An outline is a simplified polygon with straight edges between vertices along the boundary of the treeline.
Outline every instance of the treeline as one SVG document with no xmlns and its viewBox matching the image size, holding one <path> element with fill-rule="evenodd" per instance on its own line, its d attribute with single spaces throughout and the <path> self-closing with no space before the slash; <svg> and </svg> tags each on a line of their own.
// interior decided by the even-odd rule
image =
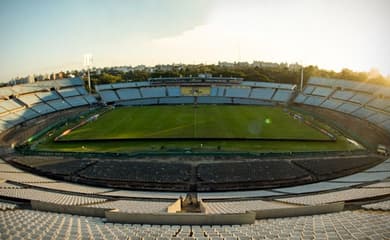
<svg viewBox="0 0 390 240">
<path fill-rule="evenodd" d="M 173 77 L 196 76 L 202 73 L 207 73 L 211 74 L 215 77 L 221 76 L 228 77 L 240 77 L 248 81 L 257 81 L 283 83 L 300 84 L 301 70 L 299 69 L 292 70 L 285 67 L 269 67 L 265 68 L 248 65 L 243 66 L 238 64 L 234 64 L 236 65 L 228 67 L 216 65 L 190 65 L 172 66 L 171 70 L 158 70 L 151 71 L 149 67 L 144 70 L 137 70 L 126 72 L 118 71 L 111 69 L 103 69 L 100 75 L 94 74 L 91 75 L 92 84 L 101 84 L 114 83 L 128 81 L 144 81 L 152 77 Z M 304 83 L 312 76 L 331 78 L 343 79 L 389 85 L 390 81 L 378 73 L 357 72 L 347 69 L 338 72 L 320 69 L 316 66 L 308 66 L 304 68 Z"/>
</svg>

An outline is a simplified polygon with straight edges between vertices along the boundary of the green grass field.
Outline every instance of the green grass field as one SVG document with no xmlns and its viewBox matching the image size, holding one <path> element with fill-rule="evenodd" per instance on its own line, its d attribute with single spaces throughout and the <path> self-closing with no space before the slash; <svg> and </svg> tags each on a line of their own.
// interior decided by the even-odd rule
<svg viewBox="0 0 390 240">
<path fill-rule="evenodd" d="M 64 141 L 54 141 L 54 138 L 76 123 L 65 126 L 50 133 L 35 144 L 33 148 L 37 150 L 50 151 L 93 152 L 149 152 L 178 151 L 207 152 L 223 151 L 232 152 L 276 152 L 313 151 L 351 151 L 364 148 L 350 142 L 341 133 L 322 123 L 315 120 L 311 120 L 315 125 L 328 131 L 337 137 L 335 141 L 331 141 L 328 136 L 298 120 L 294 119 L 283 108 L 277 107 L 251 106 L 203 105 L 196 106 L 187 105 L 185 106 L 158 106 L 124 107 L 111 110 L 102 115 L 96 120 L 76 129 L 62 139 Z M 248 140 L 232 140 L 232 138 L 248 138 Z M 311 116 L 303 116 L 307 119 L 312 119 Z M 123 140 L 111 141 L 115 139 Z"/>
<path fill-rule="evenodd" d="M 110 111 L 101 116 L 96 120 L 76 129 L 69 134 L 63 137 L 62 140 L 85 140 L 108 139 L 140 139 L 151 138 L 155 139 L 160 138 L 221 138 L 278 139 L 294 139 L 329 140 L 329 137 L 324 134 L 300 121 L 295 119 L 286 112 L 282 108 L 272 107 L 248 106 L 200 105 L 196 107 L 195 106 L 151 106 L 118 108 Z"/>
</svg>

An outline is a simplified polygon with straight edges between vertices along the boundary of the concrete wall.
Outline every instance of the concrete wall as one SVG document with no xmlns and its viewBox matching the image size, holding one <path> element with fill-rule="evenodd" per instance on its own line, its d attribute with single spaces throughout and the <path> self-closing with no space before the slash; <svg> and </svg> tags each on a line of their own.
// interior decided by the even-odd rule
<svg viewBox="0 0 390 240">
<path fill-rule="evenodd" d="M 221 225 L 244 224 L 253 224 L 255 220 L 256 214 L 255 212 L 240 213 L 234 214 L 214 214 L 192 213 L 175 213 L 177 214 L 169 213 L 143 214 L 135 213 L 128 213 L 120 212 L 117 210 L 106 211 L 106 217 L 108 221 L 113 222 L 123 223 L 138 224 L 160 224 L 191 225 Z"/>
<path fill-rule="evenodd" d="M 105 211 L 110 209 L 95 208 L 91 207 L 75 206 L 70 206 L 58 204 L 39 201 L 33 200 L 31 200 L 31 203 L 32 209 L 36 210 L 53 212 L 64 213 L 79 215 L 87 216 L 100 217 L 105 217 Z"/>
<path fill-rule="evenodd" d="M 263 210 L 255 211 L 256 215 L 256 219 L 270 218 L 287 217 L 292 217 L 310 215 L 322 214 L 342 211 L 344 208 L 344 202 L 340 202 L 338 203 L 326 204 L 322 205 L 312 206 L 299 206 L 292 208 L 271 209 L 267 210 Z"/>
</svg>

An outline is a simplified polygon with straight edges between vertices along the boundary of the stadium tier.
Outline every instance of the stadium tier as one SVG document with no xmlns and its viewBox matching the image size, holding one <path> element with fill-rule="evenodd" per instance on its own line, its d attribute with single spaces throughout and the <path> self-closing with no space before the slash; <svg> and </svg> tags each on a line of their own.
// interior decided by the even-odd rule
<svg viewBox="0 0 390 240">
<path fill-rule="evenodd" d="M 390 128 L 386 122 L 390 119 L 390 87 L 387 87 L 373 84 L 337 79 L 330 79 L 314 77 L 311 77 L 302 93 L 298 94 L 293 101 L 294 102 L 300 104 L 304 104 L 321 107 L 349 114 L 368 121 L 390 132 Z"/>
<path fill-rule="evenodd" d="M 193 239 L 206 240 L 255 239 L 390 239 L 389 221 L 390 171 L 390 159 L 375 152 L 352 139 L 341 130 L 337 130 L 316 119 L 314 115 L 303 114 L 305 109 L 318 108 L 325 112 L 345 116 L 346 124 L 355 125 L 349 120 L 368 121 L 390 132 L 390 91 L 387 87 L 336 79 L 310 78 L 303 92 L 297 92 L 295 85 L 264 82 L 251 82 L 236 78 L 203 78 L 154 78 L 144 82 L 133 82 L 99 85 L 95 87 L 100 99 L 88 94 L 81 79 L 77 78 L 0 88 L 0 131 L 7 133 L 0 135 L 6 144 L 10 138 L 24 141 L 43 132 L 45 137 L 11 151 L 8 145 L 0 149 L 0 239 Z M 87 134 L 89 131 L 107 138 L 87 139 L 66 139 L 74 134 Z M 103 107 L 94 107 L 87 115 L 68 113 L 96 103 Z M 131 148 L 145 143 L 150 147 L 144 152 L 122 150 L 121 144 Z M 390 140 L 379 132 L 367 132 L 367 139 L 372 135 L 389 145 Z M 209 136 L 218 136 L 218 146 L 211 146 Z M 227 147 L 247 143 L 239 152 Z M 356 126 L 367 131 L 374 127 L 370 124 Z M 218 106 L 219 104 L 256 105 L 262 106 Z M 305 137 L 287 138 L 291 132 Z M 290 150 L 293 143 L 300 145 L 299 150 Z M 74 148 L 74 152 L 60 152 L 67 147 Z M 62 139 L 53 139 L 63 133 L 69 134 Z M 109 124 L 99 125 L 101 119 L 108 120 Z M 105 152 L 107 145 L 112 146 L 113 152 Z M 327 148 L 332 144 L 339 144 L 336 149 Z M 139 125 L 125 121 L 133 118 Z M 114 106 L 135 106 L 140 107 L 118 108 Z M 111 124 L 116 121 L 123 121 L 123 125 Z M 176 140 L 186 134 L 191 137 Z M 53 151 L 50 144 L 59 146 Z M 70 118 L 65 124 L 59 121 Z M 147 106 L 143 105 L 170 105 L 166 106 Z"/>
<path fill-rule="evenodd" d="M 31 84 L 16 85 L 11 87 L 0 88 L 0 102 L 0 119 L 2 122 L 1 129 L 2 131 L 31 119 L 50 113 L 77 107 L 90 105 L 96 103 L 96 100 L 93 96 L 89 95 L 84 87 L 84 83 L 82 79 L 78 78 L 73 78 L 71 79 L 67 79 L 48 81 L 44 81 Z"/>
<path fill-rule="evenodd" d="M 225 86 L 226 82 L 214 81 L 211 77 L 210 81 L 192 82 L 186 82 L 184 77 L 174 81 L 174 78 L 159 78 L 152 81 L 138 83 L 134 82 L 110 84 L 99 85 L 95 86 L 96 91 L 100 94 L 102 101 L 107 104 L 128 105 L 171 104 L 191 104 L 195 103 L 204 104 L 239 104 L 240 100 L 246 104 L 259 105 L 269 105 L 273 103 L 282 104 L 286 104 L 291 100 L 296 86 L 289 84 L 284 84 L 257 82 L 252 82 L 240 81 L 231 86 Z M 174 99 L 171 97 L 181 97 L 184 96 L 190 96 L 194 98 L 178 98 Z M 171 85 L 165 86 L 166 82 Z M 227 82 L 231 81 L 228 78 Z M 172 86 L 174 83 L 177 86 Z"/>
</svg>

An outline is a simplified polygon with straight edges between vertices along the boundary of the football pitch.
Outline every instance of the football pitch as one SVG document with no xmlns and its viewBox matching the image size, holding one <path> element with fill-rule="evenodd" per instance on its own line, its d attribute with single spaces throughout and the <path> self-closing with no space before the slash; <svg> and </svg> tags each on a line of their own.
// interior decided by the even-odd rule
<svg viewBox="0 0 390 240">
<path fill-rule="evenodd" d="M 123 139 L 159 139 L 163 138 L 172 139 L 277 139 L 283 140 L 285 139 L 292 140 L 330 140 L 329 136 L 306 124 L 304 121 L 294 118 L 288 111 L 278 107 L 203 105 L 196 106 L 188 105 L 180 106 L 151 106 L 118 108 L 110 111 L 104 114 L 97 119 L 81 127 L 74 130 L 60 140 L 100 140 Z"/>
<path fill-rule="evenodd" d="M 317 121 L 310 116 L 302 115 L 303 119 L 298 118 L 291 110 L 280 107 L 261 106 L 223 105 L 191 105 L 162 106 L 120 107 L 106 111 L 95 120 L 75 129 L 55 142 L 54 139 L 67 129 L 75 125 L 67 125 L 46 136 L 35 145 L 33 149 L 45 151 L 84 152 L 110 152 L 119 153 L 180 151 L 203 152 L 272 152 L 351 151 L 360 149 L 364 147 L 347 139 L 344 135 L 325 124 Z M 333 139 L 319 129 L 325 130 L 333 135 Z"/>
</svg>

